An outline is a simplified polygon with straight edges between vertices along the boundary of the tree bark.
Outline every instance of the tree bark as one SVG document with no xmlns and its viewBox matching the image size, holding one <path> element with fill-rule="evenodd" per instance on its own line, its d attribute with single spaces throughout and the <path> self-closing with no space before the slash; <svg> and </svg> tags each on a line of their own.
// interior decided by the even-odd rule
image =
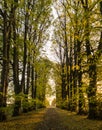
<svg viewBox="0 0 102 130">
<path fill-rule="evenodd" d="M 3 18 L 3 52 L 2 57 L 3 61 L 2 66 L 1 78 L 0 93 L 0 108 L 1 106 L 0 113 L 0 121 L 6 120 L 6 115 L 4 110 L 2 109 L 5 108 L 6 108 L 7 92 L 9 76 L 9 54 L 10 46 L 11 30 L 11 21 L 8 22 L 7 11 L 7 3 L 8 2 L 4 1 L 4 14 L 2 11 L 3 15 L 2 14 Z"/>
<path fill-rule="evenodd" d="M 14 2 L 16 3 L 12 4 L 12 13 L 11 11 L 12 15 L 12 21 L 13 35 L 13 44 L 14 42 L 13 49 L 13 77 L 14 87 L 15 97 L 15 101 L 13 113 L 13 116 L 18 116 L 21 112 L 21 98 L 19 96 L 20 92 L 21 94 L 21 89 L 19 81 L 19 61 L 18 56 L 19 58 L 17 43 L 17 38 L 16 27 L 17 29 L 16 22 L 16 12 L 15 12 L 17 8 L 17 3 L 19 2 L 15 0 Z"/>
<path fill-rule="evenodd" d="M 88 95 L 89 111 L 88 118 L 93 119 L 95 119 L 97 117 L 96 106 L 97 108 L 96 95 L 97 85 L 96 87 L 97 79 L 97 70 L 96 61 L 95 54 L 92 55 L 91 53 L 90 40 L 89 35 L 90 37 L 89 22 L 89 9 L 88 0 L 85 0 L 85 2 L 83 1 L 81 1 L 84 9 L 85 15 L 85 19 L 86 17 L 85 22 L 86 20 L 85 29 L 85 36 L 86 48 L 87 58 L 87 62 L 89 69 L 88 68 L 89 79 L 89 81 L 90 79 L 87 93 Z"/>
<path fill-rule="evenodd" d="M 68 103 L 68 110 L 72 110 L 72 106 L 71 108 L 72 105 L 73 95 L 73 67 L 72 69 L 73 65 L 73 53 L 72 49 L 73 51 L 72 40 L 72 32 L 70 28 L 70 48 L 69 61 L 70 68 L 69 71 L 69 92 L 68 96 L 69 94 Z"/>
<path fill-rule="evenodd" d="M 21 86 L 22 92 L 26 93 L 25 92 L 25 74 L 26 70 L 27 58 L 27 40 L 28 28 L 28 24 L 29 16 L 28 11 L 26 11 L 25 18 L 25 25 L 24 38 L 24 48 L 23 61 L 23 69 L 22 73 Z M 29 0 L 27 4 L 27 9 L 29 9 Z"/>
</svg>

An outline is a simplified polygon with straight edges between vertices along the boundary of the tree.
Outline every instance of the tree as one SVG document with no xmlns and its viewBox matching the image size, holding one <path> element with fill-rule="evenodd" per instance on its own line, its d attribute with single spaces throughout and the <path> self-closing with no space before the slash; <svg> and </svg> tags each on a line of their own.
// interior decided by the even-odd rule
<svg viewBox="0 0 102 130">
<path fill-rule="evenodd" d="M 1 76 L 0 91 L 0 108 L 1 106 L 0 113 L 0 121 L 5 120 L 6 118 L 5 112 L 3 108 L 7 107 L 6 106 L 7 94 L 8 83 L 9 79 L 9 61 L 10 63 L 9 54 L 10 48 L 11 32 L 11 19 L 12 21 L 11 16 L 12 14 L 9 12 L 12 10 L 9 10 L 8 3 L 6 0 L 4 0 L 2 5 L 0 9 L 0 15 L 2 16 L 3 22 L 3 29 L 2 27 L 3 38 L 2 53 L 2 67 Z M 7 11 L 8 9 L 8 13 Z M 8 18 L 10 17 L 10 19 Z M 9 14 L 9 17 L 8 16 Z"/>
<path fill-rule="evenodd" d="M 85 14 L 85 39 L 86 47 L 87 59 L 87 63 L 89 67 L 88 72 L 90 81 L 89 83 L 88 92 L 89 108 L 89 113 L 88 117 L 92 119 L 97 118 L 97 109 L 96 111 L 97 107 L 96 109 L 97 105 L 96 94 L 97 87 L 96 83 L 97 85 L 97 57 L 99 58 L 101 54 L 102 49 L 101 46 L 102 43 L 101 40 L 99 41 L 98 45 L 98 49 L 95 51 L 93 51 L 93 49 L 91 45 L 90 38 L 90 31 L 91 33 L 90 28 L 90 11 L 91 13 L 93 9 L 98 2 L 99 4 L 99 1 L 96 1 L 92 3 L 92 4 L 91 6 L 88 0 L 82 1 L 84 0 L 81 0 L 81 2 L 83 6 Z M 100 38 L 101 39 L 101 35 Z M 98 52 L 98 56 L 97 54 Z"/>
<path fill-rule="evenodd" d="M 59 70 L 59 73 L 57 74 L 61 74 L 60 75 L 61 80 L 60 78 L 61 81 L 61 95 L 62 101 L 65 101 L 67 97 L 66 98 L 67 94 L 66 81 L 66 73 L 65 69 L 66 65 L 65 54 L 65 50 L 63 46 L 63 45 L 65 41 L 64 42 L 65 38 L 64 40 L 63 35 L 64 32 L 62 26 L 61 19 L 59 19 L 58 24 L 58 27 L 60 23 L 60 27 L 57 31 L 57 29 L 55 29 L 55 37 L 53 41 L 53 42 L 57 44 L 58 45 L 54 45 L 57 46 L 53 48 L 57 48 L 59 49 L 54 49 L 55 52 L 59 60 L 58 66 Z M 58 33 L 59 35 L 60 36 L 57 35 Z M 57 25 L 55 25 L 56 26 L 57 28 Z"/>
<path fill-rule="evenodd" d="M 58 28 L 60 24 L 60 30 L 57 31 L 56 36 L 57 37 L 61 37 L 55 41 L 58 45 L 65 37 L 64 33 L 65 34 L 67 34 L 67 45 L 63 43 L 64 44 L 61 43 L 61 47 L 62 47 L 66 50 L 64 54 L 68 53 L 67 54 L 67 55 L 68 56 L 64 55 L 66 60 L 66 57 L 68 60 L 66 61 L 68 61 L 66 65 L 65 74 L 67 78 L 65 78 L 65 83 L 69 84 L 68 85 L 68 93 L 67 91 L 68 97 L 68 106 L 70 110 L 73 110 L 78 112 L 78 114 L 83 114 L 86 110 L 86 106 L 89 107 L 89 118 L 96 118 L 98 117 L 97 112 L 97 63 L 101 55 L 101 46 L 102 42 L 101 41 L 102 37 L 100 29 L 100 24 L 101 6 L 99 10 L 99 4 L 101 5 L 100 1 L 93 1 L 83 0 L 79 1 L 79 0 L 75 1 L 71 1 L 65 0 L 66 1 L 55 2 L 57 3 L 58 2 L 59 6 L 59 8 L 56 7 L 57 12 L 59 20 L 59 24 L 56 20 L 56 24 L 58 25 Z M 87 74 L 88 75 L 90 76 L 86 78 L 88 82 L 85 85 L 84 76 L 85 78 Z M 57 51 L 57 55 L 61 52 L 60 49 L 58 53 Z M 88 106 L 86 99 L 88 99 Z M 95 14 L 93 13 L 96 12 Z M 68 69 L 66 68 L 69 67 Z M 67 75 L 68 72 L 68 77 Z"/>
<path fill-rule="evenodd" d="M 41 107 L 45 107 L 45 103 L 46 97 L 45 97 L 47 93 L 46 94 L 46 90 L 48 86 L 48 81 L 50 76 L 50 72 L 52 68 L 52 63 L 49 59 L 45 58 L 40 58 L 37 63 L 36 72 L 37 70 L 37 77 L 36 92 L 36 100 L 37 100 L 41 102 L 40 106 L 39 106 L 39 102 L 35 104 L 38 106 L 36 107 Z"/>
<path fill-rule="evenodd" d="M 8 1 L 4 0 L 4 1 L 0 2 L 0 26 L 3 31 L 2 34 L 0 32 L 0 40 L 2 40 L 0 47 L 1 51 L 0 56 L 0 76 L 1 80 L 0 91 L 0 112 L 0 116 L 1 120 L 5 120 L 6 118 L 5 110 L 7 102 L 6 99 L 7 99 L 7 95 L 8 89 L 7 91 L 8 85 L 10 88 L 10 86 L 9 82 L 13 82 L 14 89 L 15 95 L 13 98 L 15 98 L 14 110 L 13 115 L 15 116 L 19 115 L 22 111 L 21 106 L 22 106 L 24 111 L 28 111 L 28 109 L 24 108 L 24 103 L 25 101 L 28 105 L 30 103 L 29 99 L 30 87 L 34 88 L 34 91 L 32 91 L 32 97 L 35 101 L 37 91 L 36 88 L 37 80 L 37 76 L 36 74 L 40 71 L 38 70 L 36 71 L 35 67 L 40 55 L 41 51 L 41 49 L 46 41 L 48 37 L 47 33 L 50 22 L 51 17 L 50 16 L 51 10 L 50 6 L 52 1 L 51 0 L 43 1 L 42 0 L 36 1 L 33 0 L 29 1 L 30 0 L 24 1 L 25 0 L 20 1 L 16 0 L 12 0 Z M 10 78 L 9 76 L 10 73 Z"/>
</svg>

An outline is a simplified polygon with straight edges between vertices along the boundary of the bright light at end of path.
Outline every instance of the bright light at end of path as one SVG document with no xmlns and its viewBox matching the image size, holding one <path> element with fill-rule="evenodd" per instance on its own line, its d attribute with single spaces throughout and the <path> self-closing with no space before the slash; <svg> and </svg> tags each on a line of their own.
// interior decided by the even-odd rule
<svg viewBox="0 0 102 130">
<path fill-rule="evenodd" d="M 55 84 L 54 80 L 50 77 L 48 83 L 51 88 L 49 91 L 50 91 L 49 94 L 46 95 L 46 98 L 49 103 L 50 106 L 55 105 L 53 106 L 57 105 L 55 103 L 56 97 L 55 88 Z"/>
</svg>

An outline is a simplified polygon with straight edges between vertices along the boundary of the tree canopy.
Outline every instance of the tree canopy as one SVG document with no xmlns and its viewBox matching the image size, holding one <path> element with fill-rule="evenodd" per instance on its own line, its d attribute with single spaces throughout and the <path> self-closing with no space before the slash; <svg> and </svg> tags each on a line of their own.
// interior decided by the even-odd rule
<svg viewBox="0 0 102 130">
<path fill-rule="evenodd" d="M 31 110 L 35 110 L 38 108 L 45 107 L 46 102 L 48 104 L 46 97 L 47 89 L 49 94 L 56 93 L 56 99 L 53 100 L 52 104 L 56 104 L 57 107 L 60 107 L 68 110 L 77 112 L 79 114 L 87 114 L 89 119 L 102 119 L 102 78 L 102 68 L 101 70 L 102 62 L 102 0 L 2 0 L 0 3 L 0 121 L 6 120 L 8 115 L 7 114 L 8 107 L 12 107 L 12 116 L 18 116 L 23 112 L 27 112 Z M 46 43 L 52 45 L 52 50 L 54 51 L 54 55 L 50 55 L 53 57 L 57 57 L 58 60 L 52 61 L 43 55 L 42 51 Z M 48 83 L 50 78 L 54 79 L 55 85 L 55 90 L 53 91 L 50 89 L 52 88 Z"/>
</svg>

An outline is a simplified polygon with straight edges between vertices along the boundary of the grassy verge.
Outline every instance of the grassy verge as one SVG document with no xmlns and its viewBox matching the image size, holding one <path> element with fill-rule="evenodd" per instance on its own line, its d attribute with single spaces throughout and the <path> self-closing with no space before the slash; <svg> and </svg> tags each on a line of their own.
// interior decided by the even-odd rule
<svg viewBox="0 0 102 130">
<path fill-rule="evenodd" d="M 10 118 L 5 122 L 0 122 L 0 130 L 34 130 L 35 126 L 36 128 L 36 124 L 37 124 L 43 120 L 44 113 L 46 112 L 46 109 L 40 109 L 42 110 L 32 111 L 28 113 L 25 113 L 17 117 L 14 117 Z"/>
<path fill-rule="evenodd" d="M 81 115 L 75 115 L 77 114 L 73 112 L 69 112 L 65 110 L 57 109 L 57 111 L 59 114 L 61 121 L 64 126 L 66 126 L 66 130 L 102 130 L 102 121 L 95 120 L 91 120 L 87 119 L 87 116 L 81 116 L 83 115 L 79 116 Z"/>
</svg>

